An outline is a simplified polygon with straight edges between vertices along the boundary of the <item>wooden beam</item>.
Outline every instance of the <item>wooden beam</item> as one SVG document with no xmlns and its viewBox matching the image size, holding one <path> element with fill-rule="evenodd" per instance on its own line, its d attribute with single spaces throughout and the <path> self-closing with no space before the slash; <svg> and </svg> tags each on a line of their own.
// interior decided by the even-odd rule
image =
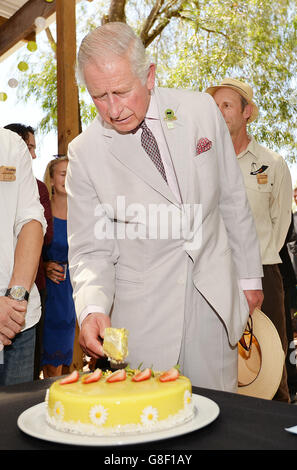
<svg viewBox="0 0 297 470">
<path fill-rule="evenodd" d="M 0 16 L 0 26 L 6 22 L 8 21 L 8 19 L 4 17 Z"/>
<path fill-rule="evenodd" d="M 56 14 L 57 36 L 57 81 L 58 123 L 58 153 L 67 155 L 68 143 L 75 138 L 80 133 L 79 105 L 78 102 L 78 88 L 76 84 L 75 74 L 76 52 L 76 17 L 75 13 L 76 5 L 76 0 L 56 0 Z"/>
<path fill-rule="evenodd" d="M 32 32 L 22 40 L 25 42 L 29 42 L 32 41 L 36 42 L 36 32 L 34 32 L 36 31 Z"/>
<path fill-rule="evenodd" d="M 40 16 L 46 19 L 56 12 L 56 0 L 50 3 L 43 0 L 29 0 L 11 17 L 4 23 L 0 27 L 0 56 L 1 56 L 16 45 L 20 41 L 27 37 L 36 30 L 34 22 L 36 18 Z"/>
</svg>

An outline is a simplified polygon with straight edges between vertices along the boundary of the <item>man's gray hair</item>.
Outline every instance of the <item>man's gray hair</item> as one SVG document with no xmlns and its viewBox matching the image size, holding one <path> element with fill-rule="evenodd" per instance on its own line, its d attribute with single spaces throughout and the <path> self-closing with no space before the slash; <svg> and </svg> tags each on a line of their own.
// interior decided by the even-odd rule
<svg viewBox="0 0 297 470">
<path fill-rule="evenodd" d="M 112 56 L 118 56 L 122 58 L 126 56 L 130 61 L 132 70 L 135 74 L 144 83 L 147 78 L 149 67 L 151 62 L 147 54 L 141 39 L 136 35 L 131 27 L 124 23 L 120 22 L 111 22 L 103 25 L 90 32 L 83 40 L 79 48 L 77 64 L 77 77 L 79 82 L 85 84 L 84 75 L 84 70 L 87 63 L 91 62 L 100 64 L 100 60 L 112 58 Z"/>
</svg>

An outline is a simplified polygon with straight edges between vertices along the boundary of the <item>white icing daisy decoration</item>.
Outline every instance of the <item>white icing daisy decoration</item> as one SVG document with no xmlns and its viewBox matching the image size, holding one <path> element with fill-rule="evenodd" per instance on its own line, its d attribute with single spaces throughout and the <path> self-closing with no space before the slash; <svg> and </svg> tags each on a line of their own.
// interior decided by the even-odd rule
<svg viewBox="0 0 297 470">
<path fill-rule="evenodd" d="M 192 403 L 192 395 L 189 390 L 186 390 L 184 394 L 184 407 L 190 406 Z"/>
<path fill-rule="evenodd" d="M 142 412 L 141 417 L 141 421 L 144 426 L 148 426 L 153 425 L 158 421 L 158 413 L 157 409 L 152 407 L 153 406 L 147 406 Z"/>
<path fill-rule="evenodd" d="M 54 405 L 54 415 L 58 420 L 62 420 L 64 416 L 64 408 L 63 404 L 59 401 L 56 401 Z"/>
<path fill-rule="evenodd" d="M 89 414 L 91 420 L 93 424 L 98 425 L 103 425 L 105 422 L 108 416 L 108 413 L 106 409 L 101 405 L 96 405 L 92 407 Z"/>
</svg>

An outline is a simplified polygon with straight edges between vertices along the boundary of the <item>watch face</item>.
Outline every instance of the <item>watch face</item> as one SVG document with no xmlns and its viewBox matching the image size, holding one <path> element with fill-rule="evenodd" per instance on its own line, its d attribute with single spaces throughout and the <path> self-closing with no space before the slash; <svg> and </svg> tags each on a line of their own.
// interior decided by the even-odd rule
<svg viewBox="0 0 297 470">
<path fill-rule="evenodd" d="M 16 286 L 11 288 L 10 295 L 14 298 L 18 300 L 23 300 L 25 298 L 26 290 L 25 288 L 20 286 Z"/>
</svg>

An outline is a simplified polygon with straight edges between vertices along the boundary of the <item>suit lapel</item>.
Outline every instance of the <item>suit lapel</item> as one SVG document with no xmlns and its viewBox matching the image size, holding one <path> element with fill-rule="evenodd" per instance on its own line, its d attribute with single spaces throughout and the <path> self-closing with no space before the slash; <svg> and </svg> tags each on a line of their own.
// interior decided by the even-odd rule
<svg viewBox="0 0 297 470">
<path fill-rule="evenodd" d="M 172 100 L 172 94 L 166 93 L 166 89 L 160 89 L 156 88 L 155 93 L 162 127 L 169 150 L 176 176 L 181 196 L 182 202 L 185 203 L 187 199 L 189 183 L 188 179 L 189 177 L 189 173 L 188 169 L 189 161 L 187 153 L 185 130 L 180 104 L 177 100 Z M 165 120 L 165 113 L 166 109 L 172 109 L 177 120 L 169 121 Z"/>
<path fill-rule="evenodd" d="M 111 154 L 138 176 L 147 184 L 162 195 L 172 203 L 179 206 L 179 204 L 169 187 L 160 174 L 142 147 L 140 141 L 132 134 L 120 134 L 109 128 L 104 128 L 104 134 L 106 141 L 109 146 L 109 150 Z"/>
</svg>

